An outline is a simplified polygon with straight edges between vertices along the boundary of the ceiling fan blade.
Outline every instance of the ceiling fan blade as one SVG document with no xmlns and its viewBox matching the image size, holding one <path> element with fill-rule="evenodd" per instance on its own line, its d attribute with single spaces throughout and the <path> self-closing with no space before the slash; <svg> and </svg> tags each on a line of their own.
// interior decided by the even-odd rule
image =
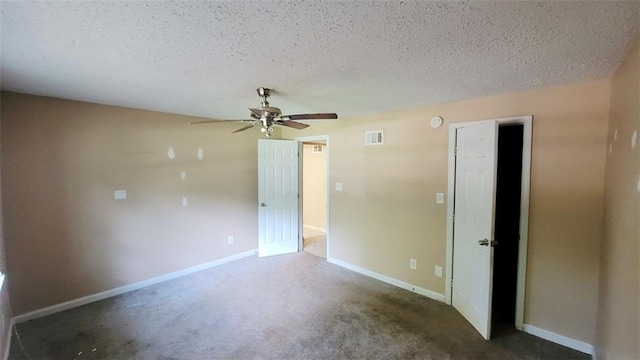
<svg viewBox="0 0 640 360">
<path fill-rule="evenodd" d="M 286 118 L 290 120 L 311 120 L 332 119 L 338 119 L 337 114 L 333 113 L 318 113 L 314 114 L 297 114 L 293 115 L 283 116 L 283 118 Z"/>
<path fill-rule="evenodd" d="M 189 122 L 189 124 L 197 124 L 214 123 L 227 122 L 227 120 L 207 120 L 203 121 L 197 121 Z"/>
<path fill-rule="evenodd" d="M 251 124 L 236 130 L 231 133 L 236 133 L 247 130 L 254 127 L 255 125 L 256 124 Z"/>
<path fill-rule="evenodd" d="M 300 130 L 309 127 L 309 125 L 289 120 L 283 120 L 276 123 L 279 125 L 280 125 L 293 128 Z"/>
<path fill-rule="evenodd" d="M 255 120 L 239 119 L 236 119 L 232 120 L 213 120 L 195 121 L 188 123 L 191 124 L 199 124 L 218 123 L 222 123 L 241 122 L 252 122 Z"/>
<path fill-rule="evenodd" d="M 264 114 L 265 116 L 265 112 L 263 109 L 257 108 L 249 108 L 252 114 L 252 117 L 256 119 L 260 119 Z"/>
</svg>

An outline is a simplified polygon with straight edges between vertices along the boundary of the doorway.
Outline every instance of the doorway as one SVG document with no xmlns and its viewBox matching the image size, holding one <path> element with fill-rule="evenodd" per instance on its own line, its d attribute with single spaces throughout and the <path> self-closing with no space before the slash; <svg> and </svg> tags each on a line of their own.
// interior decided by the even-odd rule
<svg viewBox="0 0 640 360">
<path fill-rule="evenodd" d="M 494 250 L 492 313 L 491 320 L 492 338 L 497 338 L 503 335 L 507 335 L 515 330 L 515 323 L 519 236 L 519 229 L 520 219 L 522 167 L 523 125 L 516 124 L 499 125 L 496 183 L 495 214 L 495 238 L 498 243 Z"/>
<path fill-rule="evenodd" d="M 328 136 L 323 136 L 298 138 L 300 151 L 300 183 L 301 195 L 299 208 L 300 213 L 301 237 L 300 249 L 312 255 L 327 259 L 328 253 Z"/>
<path fill-rule="evenodd" d="M 532 116 L 520 117 L 450 124 L 449 141 L 449 188 L 447 230 L 446 302 L 464 310 L 465 306 L 475 309 L 472 318 L 461 311 L 486 339 L 498 337 L 515 329 L 523 330 L 528 223 Z M 458 157 L 457 151 L 469 152 L 458 148 L 460 140 L 470 144 L 477 142 L 482 145 L 491 144 L 496 162 L 494 166 L 495 178 L 486 178 L 495 182 L 495 191 L 488 198 L 456 192 L 465 188 L 456 183 L 457 161 L 469 161 Z M 474 199 L 484 199 L 476 201 L 488 202 L 488 209 L 495 217 L 488 222 L 493 228 L 488 239 L 474 234 L 467 239 L 455 231 L 461 221 L 478 220 L 474 217 L 463 219 L 466 215 L 455 209 L 456 204 L 471 204 L 472 209 L 482 209 Z M 470 250 L 459 249 L 459 251 L 469 251 L 483 261 L 474 261 L 472 268 L 487 266 L 482 279 L 464 274 L 469 270 L 469 266 L 455 266 L 456 250 L 459 241 L 470 244 Z M 485 133 L 465 130 L 484 127 L 491 129 L 491 123 L 495 130 Z M 460 304 L 460 299 L 453 296 L 471 295 Z M 487 294 L 487 302 L 476 301 L 483 297 L 482 293 Z M 471 195 L 471 203 L 461 200 Z M 463 130 L 467 136 L 458 139 Z M 471 146 L 472 151 L 477 151 L 478 146 Z M 467 292 L 461 290 L 460 286 L 466 287 Z M 495 141 L 487 140 L 495 135 Z"/>
</svg>

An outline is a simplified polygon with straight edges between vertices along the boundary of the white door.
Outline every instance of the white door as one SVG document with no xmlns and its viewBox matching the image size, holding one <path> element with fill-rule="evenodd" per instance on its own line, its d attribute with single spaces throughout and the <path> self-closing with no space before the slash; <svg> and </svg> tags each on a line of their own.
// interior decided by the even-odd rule
<svg viewBox="0 0 640 360">
<path fill-rule="evenodd" d="M 497 159 L 497 137 L 498 125 L 496 121 L 489 121 L 457 129 L 456 140 L 455 185 L 454 216 L 452 305 L 480 332 L 485 339 L 490 339 L 493 262 L 493 247 L 495 188 L 495 179 Z"/>
<path fill-rule="evenodd" d="M 258 177 L 259 185 L 258 194 L 259 216 L 259 257 L 298 252 L 298 145 L 297 141 L 259 139 L 258 144 Z"/>
</svg>

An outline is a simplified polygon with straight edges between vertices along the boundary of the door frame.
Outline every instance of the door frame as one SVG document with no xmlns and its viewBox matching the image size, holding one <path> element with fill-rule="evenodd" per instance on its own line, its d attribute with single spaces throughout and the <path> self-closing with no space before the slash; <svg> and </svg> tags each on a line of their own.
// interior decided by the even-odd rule
<svg viewBox="0 0 640 360">
<path fill-rule="evenodd" d="M 293 139 L 298 141 L 299 162 L 298 167 L 298 181 L 299 193 L 300 195 L 298 200 L 299 232 L 299 251 L 302 251 L 303 247 L 303 200 L 304 196 L 303 191 L 303 146 L 305 142 L 325 141 L 325 147 L 326 167 L 325 171 L 326 179 L 326 187 L 325 191 L 326 201 L 326 257 L 329 261 L 330 257 L 330 193 L 330 150 L 329 135 L 316 135 L 314 136 L 297 137 Z"/>
<path fill-rule="evenodd" d="M 529 214 L 531 165 L 532 139 L 532 127 L 533 115 L 524 116 L 461 122 L 449 124 L 448 169 L 447 223 L 446 230 L 446 255 L 445 278 L 445 303 L 452 305 L 452 295 L 451 282 L 453 271 L 453 217 L 455 194 L 455 148 L 457 129 L 463 127 L 489 121 L 496 121 L 499 126 L 513 124 L 523 125 L 523 146 L 521 196 L 518 261 L 516 297 L 515 324 L 516 329 L 523 331 L 524 321 L 525 287 L 526 273 Z"/>
</svg>

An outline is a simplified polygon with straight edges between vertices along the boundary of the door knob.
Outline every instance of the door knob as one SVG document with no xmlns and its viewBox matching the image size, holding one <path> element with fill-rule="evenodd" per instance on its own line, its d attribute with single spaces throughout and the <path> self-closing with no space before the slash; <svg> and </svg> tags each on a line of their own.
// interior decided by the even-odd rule
<svg viewBox="0 0 640 360">
<path fill-rule="evenodd" d="M 266 204 L 264 203 L 260 203 L 260 207 L 266 207 Z"/>
<path fill-rule="evenodd" d="M 478 240 L 479 245 L 484 246 L 488 246 L 495 247 L 498 243 L 499 242 L 495 240 L 489 241 L 488 239 Z"/>
</svg>

